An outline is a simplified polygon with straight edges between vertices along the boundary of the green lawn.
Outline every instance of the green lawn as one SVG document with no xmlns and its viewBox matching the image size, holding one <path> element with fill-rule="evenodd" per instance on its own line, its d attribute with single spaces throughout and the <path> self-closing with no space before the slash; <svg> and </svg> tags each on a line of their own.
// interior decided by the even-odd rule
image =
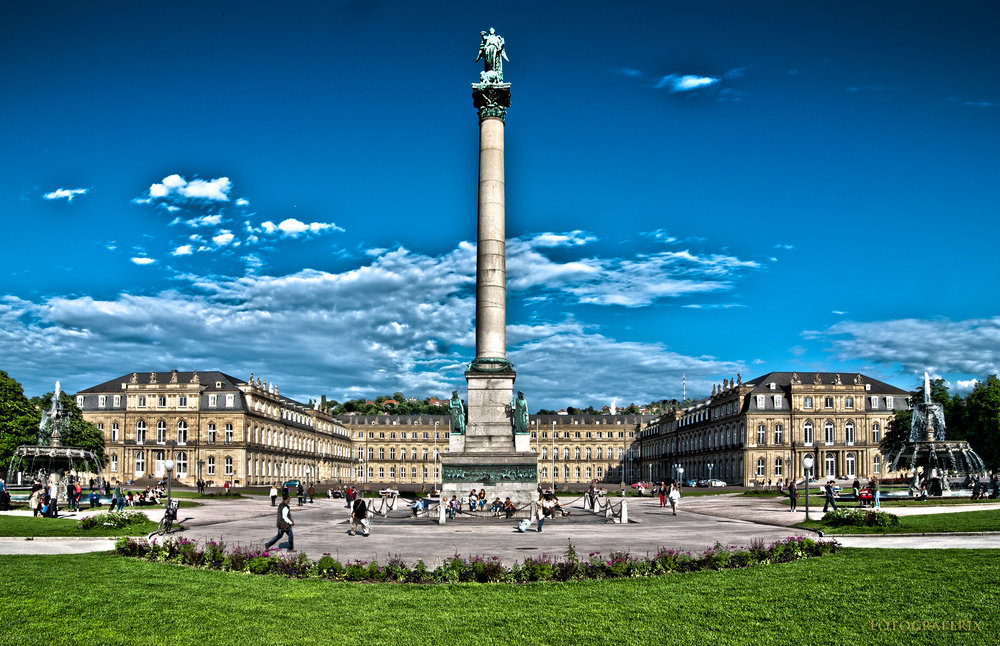
<svg viewBox="0 0 1000 646">
<path fill-rule="evenodd" d="M 882 507 L 930 507 L 960 505 L 971 505 L 997 503 L 997 500 L 971 500 L 967 497 L 952 497 L 930 498 L 924 501 L 907 498 L 888 499 L 883 497 L 879 500 Z M 810 496 L 810 508 L 817 505 L 822 508 L 824 498 L 821 494 L 815 496 L 811 491 Z M 838 507 L 858 507 L 859 503 L 852 501 L 838 501 Z M 797 503 L 799 507 L 803 507 L 805 503 L 804 495 L 800 493 Z M 786 492 L 783 496 L 782 504 L 789 505 L 789 500 Z"/>
<path fill-rule="evenodd" d="M 1000 618 L 994 586 L 1000 578 L 1000 560 L 996 550 L 844 550 L 835 555 L 772 566 L 641 579 L 562 583 L 417 586 L 383 584 L 351 584 L 224 573 L 94 554 L 71 556 L 0 556 L 0 603 L 6 620 L 0 627 L 0 643 L 33 644 L 249 644 L 475 644 L 481 646 L 519 644 L 698 645 L 843 644 L 996 644 L 1000 638 Z M 934 622 L 946 621 L 948 631 L 934 630 Z M 922 583 L 919 594 L 910 594 L 916 580 Z M 912 632 L 912 622 L 918 622 L 921 632 Z"/>
<path fill-rule="evenodd" d="M 78 521 L 73 519 L 12 516 L 5 516 L 0 519 L 0 536 L 5 537 L 93 537 L 116 536 L 144 536 L 157 529 L 157 523 L 150 522 L 121 529 L 106 527 L 95 528 L 90 530 L 82 530 L 77 528 Z"/>
<path fill-rule="evenodd" d="M 829 534 L 875 534 L 965 532 L 1000 531 L 1000 510 L 991 509 L 978 511 L 900 516 L 900 525 L 895 527 L 832 527 L 820 521 L 815 520 L 801 523 L 795 526 L 821 530 Z"/>
</svg>

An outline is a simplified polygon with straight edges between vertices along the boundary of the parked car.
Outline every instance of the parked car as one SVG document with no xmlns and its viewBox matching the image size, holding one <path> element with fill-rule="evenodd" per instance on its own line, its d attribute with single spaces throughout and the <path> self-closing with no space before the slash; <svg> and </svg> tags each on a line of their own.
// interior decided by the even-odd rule
<svg viewBox="0 0 1000 646">
<path fill-rule="evenodd" d="M 290 480 L 283 483 L 283 487 L 287 487 L 291 490 L 295 489 L 300 485 L 300 481 L 296 479 L 297 480 Z"/>
<path fill-rule="evenodd" d="M 690 479 L 692 480 L 688 480 L 683 483 L 684 485 L 689 487 L 693 487 L 697 486 L 697 480 Z"/>
<path fill-rule="evenodd" d="M 708 485 L 706 486 L 713 487 L 724 487 L 728 484 L 724 481 L 716 479 L 708 480 Z"/>
</svg>

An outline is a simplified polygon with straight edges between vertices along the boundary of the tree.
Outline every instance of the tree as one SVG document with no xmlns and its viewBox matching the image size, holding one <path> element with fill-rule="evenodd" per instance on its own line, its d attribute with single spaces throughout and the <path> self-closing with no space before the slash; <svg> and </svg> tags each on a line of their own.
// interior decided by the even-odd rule
<svg viewBox="0 0 1000 646">
<path fill-rule="evenodd" d="M 967 426 L 966 431 L 969 444 L 992 469 L 1000 465 L 1000 380 L 995 374 L 987 377 L 986 382 L 978 382 L 973 390 L 966 398 Z"/>
<path fill-rule="evenodd" d="M 0 469 L 5 469 L 18 446 L 35 444 L 37 440 L 37 433 L 41 415 L 24 394 L 22 386 L 5 372 L 0 370 Z"/>
<path fill-rule="evenodd" d="M 401 392 L 395 392 L 391 398 L 400 403 L 401 403 L 405 401 L 405 397 L 403 393 Z"/>
</svg>

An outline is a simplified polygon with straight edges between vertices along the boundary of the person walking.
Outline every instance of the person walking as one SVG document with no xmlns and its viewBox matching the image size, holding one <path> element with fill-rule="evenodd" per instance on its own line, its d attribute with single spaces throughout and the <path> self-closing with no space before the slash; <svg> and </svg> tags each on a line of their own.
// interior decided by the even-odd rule
<svg viewBox="0 0 1000 646">
<path fill-rule="evenodd" d="M 860 480 L 856 477 L 852 484 L 852 492 L 855 499 L 858 503 L 859 507 L 861 506 L 860 491 Z"/>
<path fill-rule="evenodd" d="M 880 481 L 876 478 L 872 478 L 869 482 L 869 489 L 872 494 L 872 501 L 873 507 L 877 509 L 880 508 Z"/>
<path fill-rule="evenodd" d="M 661 481 L 658 488 L 659 496 L 659 507 L 662 508 L 666 506 L 666 497 L 668 493 L 667 488 L 665 482 Z"/>
<path fill-rule="evenodd" d="M 120 481 L 116 481 L 116 485 L 114 491 L 114 501 L 116 504 L 116 511 L 121 512 L 124 507 L 126 502 L 123 490 Z"/>
<path fill-rule="evenodd" d="M 363 497 L 358 497 L 353 502 L 351 518 L 351 528 L 349 532 L 350 536 L 356 536 L 357 525 L 361 525 L 363 536 L 368 537 L 370 532 L 367 520 L 368 512 L 367 506 Z"/>
<path fill-rule="evenodd" d="M 790 512 L 795 512 L 797 507 L 798 493 L 794 482 L 790 482 L 788 489 L 788 493 L 790 502 Z"/>
<path fill-rule="evenodd" d="M 282 535 L 287 535 L 288 539 L 288 552 L 295 552 L 294 545 L 294 541 L 292 528 L 295 524 L 290 515 L 290 499 L 287 494 L 282 497 L 282 503 L 278 506 L 277 515 L 277 524 L 278 534 L 264 545 L 268 550 L 281 539 Z"/>
<path fill-rule="evenodd" d="M 33 513 L 33 517 L 37 517 L 40 512 L 42 504 L 42 489 L 36 489 L 31 493 L 28 504 Z"/>
<path fill-rule="evenodd" d="M 834 511 L 836 511 L 837 507 L 834 488 L 834 481 L 830 480 L 824 487 L 825 501 L 823 512 L 827 512 L 828 508 L 832 505 Z"/>
<path fill-rule="evenodd" d="M 672 511 L 672 515 L 677 515 L 677 509 L 681 495 L 680 491 L 678 487 L 673 487 L 668 495 L 669 501 Z"/>
<path fill-rule="evenodd" d="M 272 507 L 275 507 L 278 494 L 278 491 L 276 485 L 272 485 L 269 492 Z"/>
<path fill-rule="evenodd" d="M 301 482 L 297 486 L 297 490 L 298 506 L 304 506 L 305 495 L 305 491 Z"/>
<path fill-rule="evenodd" d="M 310 483 L 308 489 L 309 500 L 310 504 L 313 504 L 314 502 L 315 491 L 315 487 L 313 483 Z"/>
</svg>

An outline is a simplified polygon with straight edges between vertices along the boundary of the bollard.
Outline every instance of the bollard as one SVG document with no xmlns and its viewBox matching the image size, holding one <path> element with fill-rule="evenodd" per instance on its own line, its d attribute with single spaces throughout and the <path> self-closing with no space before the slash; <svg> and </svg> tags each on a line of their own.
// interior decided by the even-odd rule
<svg viewBox="0 0 1000 646">
<path fill-rule="evenodd" d="M 621 509 L 621 524 L 628 524 L 627 500 L 622 500 Z"/>
<path fill-rule="evenodd" d="M 439 524 L 442 525 L 446 524 L 446 505 L 442 502 L 438 504 L 439 516 Z"/>
</svg>

